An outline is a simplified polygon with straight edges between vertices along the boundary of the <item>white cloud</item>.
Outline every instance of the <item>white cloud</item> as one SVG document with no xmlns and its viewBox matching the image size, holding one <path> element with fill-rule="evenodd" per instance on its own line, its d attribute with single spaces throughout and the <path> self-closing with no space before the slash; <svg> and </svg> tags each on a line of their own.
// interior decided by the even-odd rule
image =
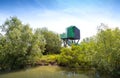
<svg viewBox="0 0 120 78">
<path fill-rule="evenodd" d="M 23 23 L 29 23 L 32 28 L 37 28 L 46 27 L 50 30 L 54 31 L 58 33 L 62 33 L 65 32 L 66 28 L 71 25 L 75 25 L 76 26 L 80 29 L 81 33 L 81 37 L 82 39 L 86 37 L 89 37 L 96 34 L 98 24 L 99 25 L 101 24 L 99 23 L 104 23 L 113 28 L 114 27 L 120 27 L 120 25 L 119 20 L 114 19 L 112 18 L 112 14 L 107 12 L 106 10 L 105 14 L 103 11 L 98 11 L 98 13 L 96 9 L 96 12 L 94 12 L 90 10 L 89 11 L 81 9 L 82 10 L 76 9 L 73 13 L 71 10 L 73 9 L 60 10 L 56 11 L 44 9 L 43 11 L 36 9 L 38 10 L 34 10 L 31 12 L 28 11 L 27 13 L 23 14 L 19 13 L 21 14 L 16 14 L 17 17 L 23 21 Z M 10 13 L 9 15 L 1 14 L 0 15 L 0 19 L 2 22 L 7 18 L 5 17 L 9 18 Z M 102 13 L 99 13 L 100 12 Z"/>
<path fill-rule="evenodd" d="M 95 34 L 96 33 L 96 29 L 97 25 L 100 25 L 96 23 L 95 22 L 90 20 L 86 18 L 85 20 L 85 18 L 83 19 L 79 17 L 74 16 L 69 14 L 63 13 L 65 12 L 55 11 L 51 11 L 47 10 L 42 13 L 36 12 L 38 13 L 37 17 L 34 18 L 34 16 L 32 19 L 28 19 L 27 18 L 27 23 L 28 21 L 33 28 L 43 27 L 45 26 L 49 29 L 58 33 L 62 33 L 65 32 L 66 28 L 71 25 L 75 25 L 76 26 L 80 29 L 81 33 L 81 37 L 83 40 L 83 38 L 91 36 Z M 26 19 L 24 20 L 25 22 L 26 20 Z"/>
</svg>

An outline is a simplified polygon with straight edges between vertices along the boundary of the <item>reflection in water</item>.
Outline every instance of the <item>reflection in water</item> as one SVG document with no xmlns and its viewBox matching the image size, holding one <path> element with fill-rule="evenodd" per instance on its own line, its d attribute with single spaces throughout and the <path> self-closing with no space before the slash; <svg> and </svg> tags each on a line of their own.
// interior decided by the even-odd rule
<svg viewBox="0 0 120 78">
<path fill-rule="evenodd" d="M 87 70 L 75 69 L 63 68 L 56 66 L 38 66 L 40 67 L 30 68 L 28 69 L 15 72 L 6 73 L 4 74 L 0 74 L 0 78 L 100 78 L 95 75 L 95 71 L 93 70 Z"/>
</svg>

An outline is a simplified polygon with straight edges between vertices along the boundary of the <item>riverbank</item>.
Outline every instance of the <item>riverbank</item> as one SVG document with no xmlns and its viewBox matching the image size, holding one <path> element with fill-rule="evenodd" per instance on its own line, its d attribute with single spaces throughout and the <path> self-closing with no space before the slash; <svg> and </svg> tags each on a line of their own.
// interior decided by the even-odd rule
<svg viewBox="0 0 120 78">
<path fill-rule="evenodd" d="M 59 55 L 54 55 L 56 54 L 52 55 L 44 55 L 36 61 L 35 65 L 38 66 L 49 66 L 49 65 L 53 66 L 57 66 L 58 65 L 57 60 L 57 59 Z"/>
<path fill-rule="evenodd" d="M 93 67 L 88 67 L 86 66 L 82 67 L 84 66 L 71 67 L 65 66 L 61 66 L 60 63 L 59 65 L 57 60 L 59 56 L 60 55 L 44 55 L 40 58 L 37 58 L 37 61 L 33 64 L 27 64 L 24 68 L 20 69 L 11 70 L 1 71 L 0 75 L 1 74 L 5 74 L 13 72 L 18 72 L 22 70 L 28 70 L 32 68 L 41 67 L 47 66 L 48 67 L 58 67 L 63 69 L 64 71 L 64 69 L 75 70 L 79 72 L 79 70 L 86 71 L 90 70 L 91 72 L 91 70 L 94 71 L 94 74 L 101 75 L 99 74 L 97 73 L 99 72 L 96 73 L 96 69 Z M 104 74 L 106 76 L 106 75 L 109 76 L 108 74 Z M 106 77 L 108 78 L 109 78 L 111 77 Z M 101 76 L 102 75 L 103 75 L 102 73 Z M 89 74 L 90 74 L 90 73 L 89 72 Z M 117 78 L 117 77 L 116 76 L 116 78 Z M 118 78 L 119 78 L 119 77 L 118 76 Z"/>
<path fill-rule="evenodd" d="M 36 67 L 32 67 L 20 70 L 13 71 L 0 74 L 0 78 L 111 78 L 109 77 L 108 76 L 108 75 L 103 76 L 99 76 L 99 74 L 95 72 L 96 71 L 92 69 L 88 69 L 74 68 L 63 67 L 57 66 L 34 66 Z"/>
</svg>

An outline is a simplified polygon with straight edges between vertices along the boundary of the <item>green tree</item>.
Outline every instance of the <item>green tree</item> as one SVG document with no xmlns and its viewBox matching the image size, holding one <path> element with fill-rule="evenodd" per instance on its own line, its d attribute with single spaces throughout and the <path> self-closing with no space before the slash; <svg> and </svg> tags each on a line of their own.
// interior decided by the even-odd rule
<svg viewBox="0 0 120 78">
<path fill-rule="evenodd" d="M 20 20 L 16 17 L 11 17 L 11 18 L 6 20 L 4 24 L 1 26 L 3 31 L 5 32 L 5 35 L 2 36 L 2 38 L 0 38 L 0 55 L 1 53 L 0 57 L 0 61 L 1 65 L 0 63 L 2 69 L 10 69 L 8 70 L 19 68 L 24 67 L 28 64 L 33 64 L 35 61 L 34 57 L 39 57 L 43 54 L 41 53 L 44 52 L 45 48 L 44 49 L 45 45 L 45 41 L 43 41 L 44 39 L 42 35 L 41 34 L 33 33 L 31 28 L 27 25 L 22 24 Z"/>
<path fill-rule="evenodd" d="M 39 29 L 39 27 L 36 31 L 36 33 L 42 34 L 44 37 L 46 41 L 46 46 L 45 47 L 46 49 L 44 54 L 55 54 L 60 53 L 61 45 L 61 41 L 59 35 L 51 31 L 50 32 L 47 28 L 43 28 Z"/>
<path fill-rule="evenodd" d="M 103 25 L 104 28 L 100 28 L 97 35 L 96 40 L 97 38 L 97 53 L 95 55 L 95 59 L 97 56 L 96 63 L 97 65 L 99 70 L 101 71 L 105 71 L 107 73 L 114 74 L 120 72 L 118 71 L 120 68 L 120 35 L 119 37 L 120 33 L 120 29 L 116 28 L 115 29 L 105 28 L 107 27 Z"/>
</svg>

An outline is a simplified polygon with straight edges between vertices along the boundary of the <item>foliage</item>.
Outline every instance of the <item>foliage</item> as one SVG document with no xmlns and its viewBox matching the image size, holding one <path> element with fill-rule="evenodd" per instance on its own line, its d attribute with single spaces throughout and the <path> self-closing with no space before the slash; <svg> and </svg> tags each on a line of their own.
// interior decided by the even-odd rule
<svg viewBox="0 0 120 78">
<path fill-rule="evenodd" d="M 20 20 L 15 17 L 11 17 L 11 18 L 6 20 L 5 22 L 1 27 L 2 29 L 5 33 L 5 35 L 1 36 L 0 39 L 0 64 L 2 69 L 7 69 L 9 70 L 23 67 L 27 65 L 28 64 L 34 63 L 35 60 L 33 60 L 36 56 L 40 57 L 44 51 L 45 43 L 43 40 L 44 40 L 43 36 L 41 34 L 33 33 L 31 28 L 27 25 L 22 24 Z"/>
<path fill-rule="evenodd" d="M 109 73 L 114 75 L 116 73 L 120 72 L 119 69 L 120 71 L 120 35 L 119 37 L 120 33 L 120 29 L 117 28 L 113 29 L 107 28 L 103 28 L 105 29 L 100 29 L 98 32 L 96 40 L 97 40 L 97 45 L 96 45 L 97 47 L 96 48 L 97 52 L 94 57 L 94 59 L 97 58 L 95 61 L 98 67 L 98 70 L 102 71 L 101 72 L 105 71 L 103 72 Z"/>
<path fill-rule="evenodd" d="M 59 57 L 58 58 L 58 64 L 63 65 L 61 66 L 75 67 L 88 67 L 91 65 L 87 62 L 90 62 L 89 57 L 88 55 L 87 57 L 87 53 L 82 51 L 82 48 L 79 46 L 72 45 L 71 48 L 63 48 L 61 49 L 61 53 Z"/>
<path fill-rule="evenodd" d="M 58 63 L 63 66 L 73 67 L 74 66 L 78 63 L 78 53 L 74 51 L 70 48 L 62 48 L 60 56 L 58 58 Z"/>
<path fill-rule="evenodd" d="M 102 26 L 99 27 L 98 32 L 95 36 L 88 38 L 83 39 L 83 40 L 80 44 L 79 46 L 74 46 L 67 48 L 62 48 L 61 53 L 58 59 L 58 62 L 60 65 L 72 67 L 76 67 L 80 66 L 85 67 L 95 67 L 99 72 L 103 74 L 103 73 L 106 74 L 110 74 L 114 76 L 119 76 L 120 74 L 120 30 L 119 28 L 111 29 L 106 26 L 103 23 Z"/>
<path fill-rule="evenodd" d="M 59 55 L 53 54 L 51 55 L 44 55 L 40 58 L 39 59 L 36 64 L 39 65 L 56 65 L 57 63 L 57 59 Z"/>
<path fill-rule="evenodd" d="M 107 72 L 107 74 L 116 75 L 116 76 L 120 75 L 119 71 L 120 69 L 120 35 L 119 37 L 120 33 L 120 29 L 119 28 L 111 29 L 106 26 L 107 25 L 102 24 L 98 29 L 98 34 L 97 32 L 96 36 L 89 38 L 81 42 L 81 47 L 83 47 L 83 44 L 87 43 L 87 45 L 85 45 L 85 48 L 87 51 L 88 56 L 92 57 L 91 58 L 91 64 L 95 66 L 99 72 L 106 74 Z M 86 50 L 81 50 L 84 51 Z"/>
<path fill-rule="evenodd" d="M 99 72 L 104 73 L 110 74 L 114 76 L 119 76 L 120 74 L 120 30 L 119 28 L 111 29 L 106 26 L 107 25 L 102 24 L 98 27 L 98 31 L 96 35 L 92 37 L 83 39 L 83 41 L 81 41 L 80 45 L 76 46 L 77 45 L 73 45 L 70 47 L 63 48 L 61 49 L 61 41 L 59 35 L 45 28 L 38 29 L 33 33 L 32 29 L 30 28 L 28 24 L 26 25 L 22 24 L 20 20 L 15 17 L 11 17 L 11 18 L 6 20 L 4 24 L 0 26 L 1 30 L 4 31 L 4 35 L 0 33 L 0 69 L 6 70 L 10 70 L 20 68 L 22 68 L 30 64 L 34 64 L 42 62 L 43 63 L 44 62 L 49 64 L 49 63 L 53 64 L 58 63 L 59 65 L 71 67 L 95 67 Z M 42 54 L 58 54 L 56 53 L 61 53 L 58 55 L 48 55 L 42 56 Z"/>
<path fill-rule="evenodd" d="M 46 49 L 44 54 L 56 54 L 60 53 L 61 45 L 61 41 L 59 35 L 51 31 L 50 31 L 46 28 L 40 28 L 42 29 L 37 29 L 36 32 L 42 34 L 44 37 L 46 41 L 46 46 L 45 47 Z"/>
</svg>

